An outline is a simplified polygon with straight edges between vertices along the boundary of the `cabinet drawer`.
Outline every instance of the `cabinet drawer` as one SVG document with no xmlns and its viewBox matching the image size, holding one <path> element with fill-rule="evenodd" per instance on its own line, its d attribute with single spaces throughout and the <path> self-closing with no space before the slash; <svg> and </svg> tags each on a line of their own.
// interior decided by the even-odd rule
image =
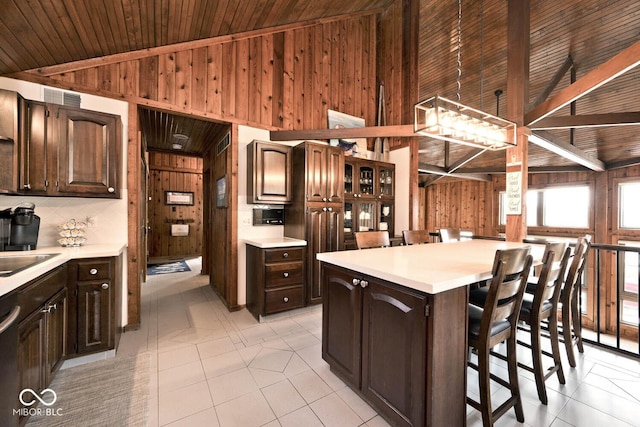
<svg viewBox="0 0 640 427">
<path fill-rule="evenodd" d="M 297 261 L 303 259 L 304 249 L 302 246 L 297 248 L 292 248 L 270 249 L 265 251 L 265 263 L 271 263 L 285 261 Z"/>
<path fill-rule="evenodd" d="M 295 287 L 277 290 L 265 291 L 265 314 L 269 314 L 292 309 L 299 308 L 304 306 L 304 294 L 302 285 Z"/>
<path fill-rule="evenodd" d="M 66 264 L 45 274 L 37 279 L 24 290 L 18 294 L 18 300 L 21 307 L 21 312 L 19 318 L 21 320 L 34 311 L 39 308 L 54 295 L 66 286 L 67 282 L 67 268 Z"/>
<path fill-rule="evenodd" d="M 94 280 L 111 279 L 111 260 L 97 261 L 93 260 L 89 262 L 79 262 L 77 272 L 78 276 L 77 280 L 82 281 L 90 280 Z"/>
<path fill-rule="evenodd" d="M 287 285 L 302 283 L 303 279 L 303 264 L 302 260 L 297 262 L 292 262 L 271 264 L 265 265 L 265 288 L 272 288 Z"/>
</svg>

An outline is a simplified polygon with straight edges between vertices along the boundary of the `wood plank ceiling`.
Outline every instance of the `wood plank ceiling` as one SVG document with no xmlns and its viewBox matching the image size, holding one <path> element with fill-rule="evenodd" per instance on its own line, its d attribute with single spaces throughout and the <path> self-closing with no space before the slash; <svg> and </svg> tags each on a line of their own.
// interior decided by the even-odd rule
<svg viewBox="0 0 640 427">
<path fill-rule="evenodd" d="M 314 0 L 262 0 L 248 3 L 237 0 L 144 0 L 87 2 L 83 0 L 7 0 L 2 2 L 3 11 L 0 15 L 0 76 L 117 54 L 135 57 L 146 49 L 220 36 L 364 12 L 382 12 L 398 0 Z M 577 80 L 640 40 L 640 2 L 632 0 L 531 0 L 530 106 L 534 107 L 556 74 L 560 76 L 558 83 L 547 96 L 552 96 L 570 85 L 573 71 Z M 506 112 L 507 4 L 506 0 L 462 0 L 461 73 L 460 102 L 503 116 Z M 455 100 L 457 88 L 457 0 L 420 0 L 419 91 L 421 99 L 438 94 Z M 616 126 L 553 130 L 549 131 L 554 138 L 572 144 L 587 155 L 601 160 L 610 168 L 640 157 L 640 142 L 636 126 Z M 640 80 L 640 69 L 633 69 L 575 102 L 575 115 L 640 112 L 640 98 L 636 95 Z M 447 153 L 442 142 L 420 137 L 420 164 L 447 170 L 472 152 L 468 147 L 452 145 Z M 482 154 L 465 164 L 459 171 L 472 172 L 490 172 L 504 168 L 504 152 Z M 551 167 L 556 169 L 576 164 L 537 146 L 531 145 L 529 165 L 533 168 Z M 567 106 L 554 113 L 551 118 L 571 115 L 571 108 Z M 163 114 L 149 112 L 140 114 L 151 123 Z M 499 89 L 503 91 L 498 107 L 495 91 Z M 566 73 L 558 73 L 566 63 L 572 66 Z M 157 135 L 174 135 L 170 129 Z M 174 141 L 164 139 L 164 148 Z M 387 88 L 387 96 L 392 96 L 392 88 Z"/>
</svg>

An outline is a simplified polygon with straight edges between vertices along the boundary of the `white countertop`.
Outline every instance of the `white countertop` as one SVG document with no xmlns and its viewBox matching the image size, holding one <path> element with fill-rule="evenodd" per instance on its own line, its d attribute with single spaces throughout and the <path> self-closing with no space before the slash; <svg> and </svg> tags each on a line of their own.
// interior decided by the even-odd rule
<svg viewBox="0 0 640 427">
<path fill-rule="evenodd" d="M 72 259 L 104 257 L 119 256 L 124 250 L 127 244 L 98 244 L 96 245 L 86 245 L 79 247 L 71 248 L 57 247 L 40 247 L 36 250 L 24 251 L 20 251 L 0 252 L 0 257 L 8 257 L 26 255 L 49 254 L 59 254 L 34 266 L 18 272 L 10 276 L 4 277 L 0 277 L 0 296 L 7 294 L 15 289 L 57 267 Z"/>
<path fill-rule="evenodd" d="M 244 242 L 247 244 L 261 248 L 277 248 L 281 247 L 302 246 L 306 246 L 307 242 L 304 240 L 297 239 L 286 237 L 268 237 L 266 238 L 245 239 Z"/>
<path fill-rule="evenodd" d="M 531 246 L 535 265 L 540 263 L 544 250 L 544 245 L 476 239 L 461 242 L 439 243 L 323 253 L 317 255 L 318 260 L 405 286 L 429 294 L 435 294 L 490 278 L 496 250 Z"/>
</svg>

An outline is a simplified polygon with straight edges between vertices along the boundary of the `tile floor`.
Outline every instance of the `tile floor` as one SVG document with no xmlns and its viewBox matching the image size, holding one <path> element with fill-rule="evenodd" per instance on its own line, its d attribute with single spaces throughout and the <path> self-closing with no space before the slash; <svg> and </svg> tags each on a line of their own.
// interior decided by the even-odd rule
<svg viewBox="0 0 640 427">
<path fill-rule="evenodd" d="M 316 307 L 259 323 L 245 310 L 229 313 L 207 284 L 208 277 L 200 275 L 200 259 L 189 261 L 191 272 L 151 276 L 142 287 L 142 329 L 123 334 L 116 357 L 142 352 L 150 352 L 152 362 L 149 426 L 243 426 L 383 426 L 388 425 L 377 413 L 331 372 L 321 357 L 321 309 Z M 567 383 L 562 387 L 554 377 L 547 382 L 549 405 L 540 405 L 532 376 L 521 370 L 520 379 L 526 423 L 518 423 L 512 410 L 497 422 L 496 426 L 640 426 L 640 362 L 588 345 L 576 368 L 571 370 L 565 360 Z M 482 426 L 478 412 L 467 406 L 467 426 Z M 468 394 L 477 396 L 477 375 L 469 369 Z M 496 403 L 505 398 L 506 389 L 496 385 L 492 392 Z M 499 361 L 494 366 L 496 372 L 505 370 Z M 522 360 L 528 356 L 523 350 Z"/>
</svg>

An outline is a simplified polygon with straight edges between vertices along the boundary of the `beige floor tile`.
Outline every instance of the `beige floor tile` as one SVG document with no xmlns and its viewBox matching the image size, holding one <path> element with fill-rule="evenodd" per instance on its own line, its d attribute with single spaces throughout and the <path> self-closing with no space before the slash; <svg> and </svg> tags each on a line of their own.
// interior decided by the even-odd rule
<svg viewBox="0 0 640 427">
<path fill-rule="evenodd" d="M 159 390 L 162 392 L 171 390 L 206 381 L 206 377 L 200 361 L 199 360 L 194 362 L 163 370 L 158 373 Z"/>
<path fill-rule="evenodd" d="M 359 396 L 349 387 L 346 386 L 341 389 L 336 391 L 336 393 L 358 416 L 364 421 L 368 422 L 377 416 L 377 412 L 373 409 Z"/>
<path fill-rule="evenodd" d="M 249 393 L 259 390 L 258 386 L 253 377 L 247 368 L 242 369 L 215 377 L 208 380 L 209 387 L 214 404 L 218 405 Z"/>
<path fill-rule="evenodd" d="M 283 372 L 290 360 L 293 354 L 293 351 L 280 350 L 269 348 L 263 348 L 255 357 L 252 361 L 249 366 L 253 368 L 276 371 L 277 372 Z"/>
<path fill-rule="evenodd" d="M 275 415 L 264 397 L 260 391 L 256 391 L 216 406 L 216 410 L 221 427 L 256 427 L 264 425 L 275 420 Z"/>
<path fill-rule="evenodd" d="M 231 372 L 241 369 L 245 369 L 246 365 L 238 351 L 235 350 L 230 352 L 225 353 L 209 358 L 201 360 L 207 378 L 211 378 Z"/>
<path fill-rule="evenodd" d="M 197 344 L 197 346 L 201 359 L 205 359 L 222 354 L 235 350 L 235 345 L 228 336 L 224 336 L 224 337 L 211 340 Z"/>
<path fill-rule="evenodd" d="M 378 414 L 377 416 L 368 421 L 365 425 L 367 427 L 391 427 L 389 423 L 380 416 Z"/>
<path fill-rule="evenodd" d="M 286 367 L 284 373 L 287 377 L 291 377 L 303 372 L 307 371 L 311 369 L 309 365 L 296 353 L 294 353 Z"/>
<path fill-rule="evenodd" d="M 249 368 L 251 373 L 259 387 L 261 388 L 283 381 L 287 379 L 283 373 L 269 370 L 257 369 L 253 368 Z"/>
<path fill-rule="evenodd" d="M 218 423 L 217 415 L 213 407 L 205 410 L 192 415 L 186 417 L 174 422 L 167 425 L 167 427 L 219 427 L 219 421 Z"/>
<path fill-rule="evenodd" d="M 291 413 L 279 418 L 279 421 L 282 427 L 324 427 L 322 423 L 315 414 L 308 406 L 305 406 Z"/>
<path fill-rule="evenodd" d="M 202 411 L 213 406 L 207 381 L 185 387 L 168 391 L 164 391 L 159 394 L 159 422 L 161 426 L 173 422 Z"/>
<path fill-rule="evenodd" d="M 574 426 L 596 426 L 619 427 L 628 427 L 632 425 L 614 417 L 575 400 L 570 400 L 558 417 L 562 420 Z"/>
<path fill-rule="evenodd" d="M 302 331 L 288 336 L 283 337 L 283 339 L 292 349 L 296 350 L 300 350 L 304 348 L 320 344 L 320 340 L 310 333 L 306 331 Z"/>
<path fill-rule="evenodd" d="M 196 344 L 201 343 L 215 339 L 226 337 L 227 335 L 224 329 L 207 329 L 193 328 L 189 328 L 177 334 L 172 337 L 171 341 L 191 343 Z"/>
<path fill-rule="evenodd" d="M 324 425 L 338 427 L 354 427 L 359 426 L 364 422 L 337 394 L 333 393 L 314 402 L 309 405 Z"/>
<path fill-rule="evenodd" d="M 181 347 L 164 352 L 158 353 L 158 364 L 159 370 L 163 370 L 186 364 L 200 360 L 196 345 L 188 345 L 190 346 Z"/>
<path fill-rule="evenodd" d="M 306 405 L 305 400 L 300 395 L 292 384 L 287 380 L 285 380 L 260 389 L 276 416 L 280 417 L 292 412 Z"/>
<path fill-rule="evenodd" d="M 313 402 L 333 392 L 333 391 L 314 371 L 310 370 L 288 378 L 296 389 L 303 397 L 307 403 Z"/>
</svg>

